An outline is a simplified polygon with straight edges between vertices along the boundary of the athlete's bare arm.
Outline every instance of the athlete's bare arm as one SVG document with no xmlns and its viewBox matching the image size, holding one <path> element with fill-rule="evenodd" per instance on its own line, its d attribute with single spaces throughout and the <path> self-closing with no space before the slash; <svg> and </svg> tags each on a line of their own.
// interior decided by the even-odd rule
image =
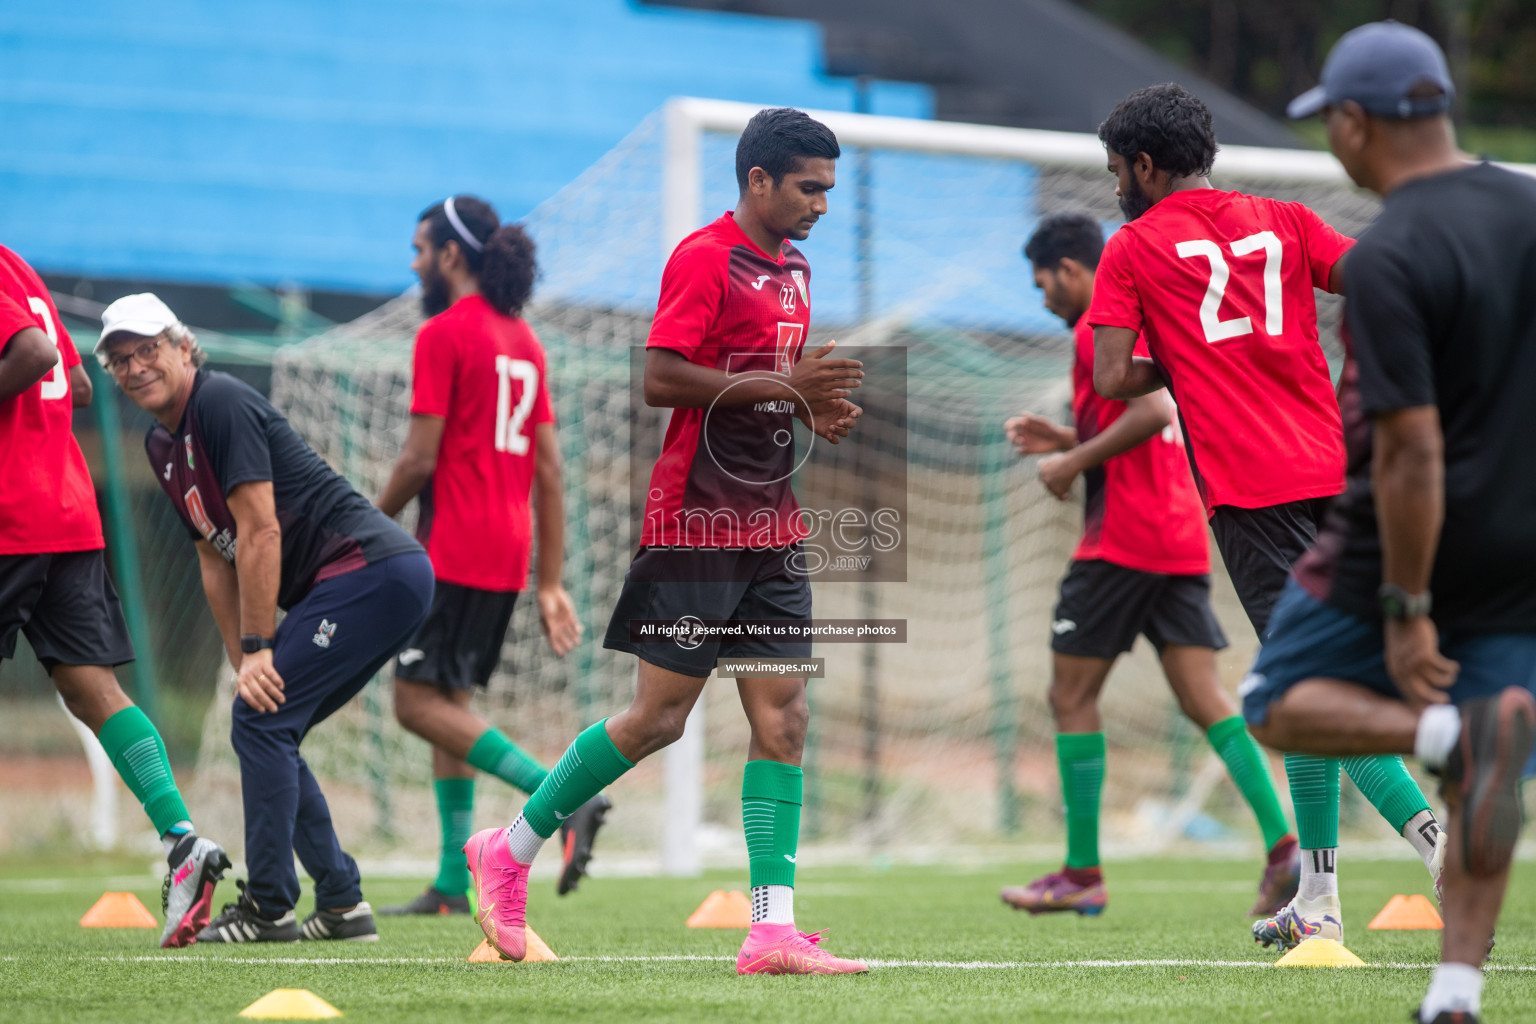
<svg viewBox="0 0 1536 1024">
<path fill-rule="evenodd" d="M 88 407 L 92 401 L 93 393 L 93 388 L 89 375 L 82 364 L 76 364 L 70 368 L 70 384 L 73 408 L 80 408 Z"/>
<path fill-rule="evenodd" d="M 1144 395 L 1162 388 L 1166 385 L 1151 359 L 1133 356 L 1138 333 L 1127 328 L 1108 326 L 1094 326 L 1094 388 L 1101 396 L 1110 399 L 1125 400 Z"/>
<path fill-rule="evenodd" d="M 848 434 L 861 411 L 848 400 L 863 378 L 862 364 L 854 359 L 828 358 L 836 343 L 830 343 L 801 357 L 787 376 L 763 370 L 730 375 L 722 370 L 693 363 L 677 351 L 657 347 L 648 349 L 645 376 L 645 399 L 648 406 L 675 408 L 707 408 L 716 404 L 735 406 L 770 401 L 794 401 L 797 415 L 833 443 Z"/>
<path fill-rule="evenodd" d="M 236 522 L 238 540 L 235 565 L 238 582 L 240 634 L 273 637 L 276 629 L 276 605 L 281 575 L 281 531 L 276 514 L 272 482 L 252 481 L 238 485 L 225 499 Z M 238 672 L 237 685 L 241 697 L 257 711 L 275 711 L 284 700 L 283 681 L 272 665 L 272 650 L 264 650 L 241 656 Z"/>
<path fill-rule="evenodd" d="M 1338 258 L 1330 269 L 1329 281 L 1327 290 L 1332 294 L 1343 295 L 1345 282 L 1344 271 L 1344 265 L 1348 256 L 1347 252 Z"/>
<path fill-rule="evenodd" d="M 1444 443 L 1437 406 L 1423 406 L 1393 411 L 1375 418 L 1372 478 L 1382 550 L 1382 582 L 1396 584 L 1412 595 L 1428 591 L 1444 515 Z M 1445 690 L 1455 681 L 1458 665 L 1439 653 L 1437 628 L 1427 615 L 1400 622 L 1385 623 L 1385 660 L 1390 675 L 1411 706 L 1449 702 Z"/>
<path fill-rule="evenodd" d="M 537 595 L 541 624 L 553 650 L 560 657 L 570 652 L 580 640 L 583 628 L 575 612 L 574 604 L 562 584 L 564 513 L 563 498 L 562 463 L 555 426 L 546 422 L 535 426 L 535 474 L 533 493 L 537 550 Z"/>
<path fill-rule="evenodd" d="M 1101 465 L 1110 458 L 1123 453 L 1146 441 L 1167 427 L 1171 421 L 1168 401 L 1163 394 L 1154 393 L 1129 399 L 1123 414 L 1101 433 L 1061 454 L 1042 460 L 1038 471 L 1042 483 L 1061 500 L 1068 497 L 1072 483 L 1081 473 Z"/>
<path fill-rule="evenodd" d="M 394 517 L 424 488 L 435 470 L 446 420 L 439 416 L 411 414 L 405 445 L 377 502 L 377 506 L 388 516 Z"/>
<path fill-rule="evenodd" d="M 59 361 L 60 354 L 57 348 L 40 328 L 26 327 L 12 335 L 0 352 L 0 401 L 8 400 L 25 391 L 48 374 Z"/>
<path fill-rule="evenodd" d="M 239 615 L 240 609 L 238 578 L 235 569 L 211 543 L 205 540 L 197 540 L 196 544 L 203 588 L 210 607 L 221 634 L 232 667 L 238 669 L 241 660 Z"/>
</svg>

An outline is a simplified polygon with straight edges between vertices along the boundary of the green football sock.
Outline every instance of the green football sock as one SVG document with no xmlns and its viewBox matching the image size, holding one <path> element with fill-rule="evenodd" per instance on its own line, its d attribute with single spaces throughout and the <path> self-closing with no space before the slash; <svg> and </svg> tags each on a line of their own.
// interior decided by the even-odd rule
<svg viewBox="0 0 1536 1024">
<path fill-rule="evenodd" d="M 160 734 L 138 706 L 129 706 L 111 716 L 102 726 L 98 738 L 117 771 L 146 812 L 158 835 L 163 836 L 179 823 L 191 820 L 175 782 Z"/>
<path fill-rule="evenodd" d="M 1341 760 L 1342 767 L 1360 791 L 1397 832 L 1401 833 L 1409 820 L 1422 811 L 1429 810 L 1430 805 L 1416 782 L 1409 773 L 1401 757 L 1394 755 L 1371 755 L 1345 758 Z"/>
<path fill-rule="evenodd" d="M 1304 849 L 1332 849 L 1338 846 L 1339 807 L 1339 764 L 1338 759 L 1286 752 L 1284 759 L 1296 820 L 1299 846 Z"/>
<path fill-rule="evenodd" d="M 742 791 L 743 823 L 749 857 L 750 886 L 783 885 L 793 887 L 794 883 L 803 788 L 803 773 L 800 767 L 767 760 L 752 760 L 745 764 Z"/>
<path fill-rule="evenodd" d="M 524 793 L 532 794 L 539 787 L 548 773 L 546 769 L 498 729 L 493 727 L 487 729 L 475 742 L 466 756 L 466 761 L 475 768 L 496 776 Z"/>
<path fill-rule="evenodd" d="M 463 848 L 472 834 L 473 810 L 475 782 L 473 778 L 441 778 L 433 781 L 439 814 L 442 841 L 438 875 L 432 886 L 445 895 L 464 895 L 468 890 L 470 878 Z"/>
<path fill-rule="evenodd" d="M 1255 814 L 1267 849 L 1274 847 L 1289 831 L 1269 770 L 1266 758 L 1241 717 L 1235 715 L 1212 725 L 1207 732 L 1207 738 L 1226 766 L 1233 781 Z"/>
<path fill-rule="evenodd" d="M 1056 746 L 1066 813 L 1067 835 L 1066 867 L 1079 869 L 1097 867 L 1099 863 L 1098 834 L 1101 791 L 1105 767 L 1105 738 L 1102 732 L 1089 733 L 1057 733 Z"/>
<path fill-rule="evenodd" d="M 583 730 L 525 804 L 522 815 L 537 835 L 546 839 L 557 831 L 560 821 L 615 781 L 635 765 L 616 748 L 606 731 L 606 719 Z"/>
</svg>

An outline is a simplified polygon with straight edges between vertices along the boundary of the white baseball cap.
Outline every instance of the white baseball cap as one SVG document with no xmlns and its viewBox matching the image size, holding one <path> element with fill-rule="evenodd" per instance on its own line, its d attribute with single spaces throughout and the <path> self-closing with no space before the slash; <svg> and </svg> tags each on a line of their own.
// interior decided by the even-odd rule
<svg viewBox="0 0 1536 1024">
<path fill-rule="evenodd" d="M 103 325 L 101 335 L 94 348 L 95 354 L 100 354 L 113 334 L 120 332 L 146 337 L 153 337 L 180 322 L 169 307 L 155 294 L 146 292 L 127 295 L 116 300 L 106 307 L 101 315 Z"/>
</svg>

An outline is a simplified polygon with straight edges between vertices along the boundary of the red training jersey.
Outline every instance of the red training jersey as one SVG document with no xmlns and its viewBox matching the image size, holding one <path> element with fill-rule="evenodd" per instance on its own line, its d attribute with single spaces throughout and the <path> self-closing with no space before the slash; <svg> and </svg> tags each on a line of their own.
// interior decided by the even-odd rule
<svg viewBox="0 0 1536 1024">
<path fill-rule="evenodd" d="M 423 494 L 418 538 L 427 549 L 437 579 L 457 585 L 502 592 L 522 590 L 526 585 L 532 542 L 530 495 L 536 469 L 535 427 L 554 420 L 547 387 L 545 353 L 539 340 L 524 320 L 498 313 L 483 296 L 470 294 L 419 328 L 414 351 L 411 414 L 443 417 L 444 430 L 433 477 Z"/>
<path fill-rule="evenodd" d="M 1333 266 L 1353 244 L 1304 205 L 1212 189 L 1177 191 L 1109 238 L 1096 273 L 1094 297 L 1087 318 L 1090 324 L 1140 331 L 1178 404 L 1191 448 L 1191 460 L 1207 511 L 1219 505 L 1256 508 L 1340 493 L 1344 482 L 1344 452 L 1340 412 L 1318 336 L 1314 288 L 1326 288 Z"/>
<path fill-rule="evenodd" d="M 43 330 L 59 349 L 60 360 L 42 379 L 18 395 L 0 403 L 0 555 L 85 551 L 105 547 L 94 489 L 82 452 L 72 432 L 73 404 L 69 370 L 82 361 L 53 304 L 48 289 L 31 267 L 11 250 L 0 245 L 0 347 L 28 326 Z"/>
<path fill-rule="evenodd" d="M 1191 475 L 1175 409 L 1171 407 L 1172 421 L 1162 432 L 1084 474 L 1087 493 L 1084 531 L 1073 560 L 1101 559 L 1130 569 L 1161 574 L 1192 575 L 1209 573 L 1209 547 L 1203 506 Z M 1102 433 L 1125 412 L 1126 402 L 1099 397 L 1093 386 L 1093 329 L 1084 316 L 1074 327 L 1073 412 L 1079 444 Z M 1147 356 L 1146 344 L 1138 339 L 1136 355 Z M 1159 393 L 1173 406 L 1165 390 Z"/>
<path fill-rule="evenodd" d="M 807 536 L 789 481 L 796 464 L 793 395 L 786 384 L 783 398 L 753 404 L 673 409 L 660 456 L 650 477 L 641 546 L 732 547 L 781 547 Z M 728 213 L 684 239 L 669 258 L 647 347 L 672 349 L 695 363 L 733 374 L 761 370 L 787 375 L 802 353 L 809 320 L 809 266 L 802 254 L 786 240 L 775 257 L 764 252 L 749 239 Z"/>
</svg>

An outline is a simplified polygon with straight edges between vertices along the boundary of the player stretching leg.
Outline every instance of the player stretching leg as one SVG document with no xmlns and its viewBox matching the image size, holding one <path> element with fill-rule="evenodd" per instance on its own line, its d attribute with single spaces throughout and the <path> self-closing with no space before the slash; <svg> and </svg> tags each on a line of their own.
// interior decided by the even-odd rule
<svg viewBox="0 0 1536 1024">
<path fill-rule="evenodd" d="M 863 374 L 854 360 L 828 358 L 832 344 L 802 356 L 809 315 L 809 266 L 788 239 L 803 240 L 826 209 L 840 147 L 831 131 L 799 111 L 772 108 L 752 117 L 735 152 L 740 197 L 737 208 L 681 241 L 667 264 L 647 352 L 644 395 L 649 405 L 673 409 L 664 445 L 651 479 L 641 542 L 605 636 L 605 645 L 640 657 L 636 697 L 626 710 L 579 735 L 509 828 L 481 831 L 466 846 L 485 935 L 504 957 L 524 957 L 528 866 L 558 823 L 648 755 L 676 741 L 718 657 L 807 657 L 810 642 L 742 641 L 702 635 L 650 643 L 638 632 L 644 622 L 806 621 L 811 616 L 811 595 L 800 542 L 806 534 L 788 481 L 794 466 L 793 416 L 833 443 L 850 432 L 859 410 L 846 400 Z M 806 678 L 741 678 L 737 685 L 752 733 L 741 791 L 753 896 L 753 924 L 736 962 L 738 973 L 847 973 L 867 970 L 863 963 L 833 956 L 793 923 L 793 894 L 802 786 L 801 760 L 807 723 Z"/>
<path fill-rule="evenodd" d="M 583 632 L 562 582 L 563 516 L 560 455 L 546 382 L 544 349 L 520 314 L 536 276 L 533 243 L 518 225 L 502 226 L 494 209 L 474 196 L 455 196 L 424 211 L 415 227 L 413 268 L 421 282 L 423 310 L 430 319 L 421 327 L 415 344 L 410 425 L 405 447 L 377 504 L 392 517 L 414 496 L 422 496 L 417 536 L 434 562 L 434 599 L 427 621 L 398 657 L 394 683 L 396 715 L 403 727 L 432 743 L 433 776 L 442 832 L 438 878 L 409 903 L 381 909 L 384 914 L 468 914 L 468 876 L 462 852 L 472 828 L 475 771 L 485 771 L 527 794 L 535 791 L 547 773 L 543 766 L 468 707 L 473 688 L 485 688 L 497 666 L 516 600 L 526 584 L 532 541 L 531 491 L 538 503 L 538 609 L 545 634 L 560 657 L 572 650 Z M 563 894 L 576 886 L 590 856 L 593 838 L 610 804 L 599 795 L 561 824 L 565 865 L 557 888 Z"/>
<path fill-rule="evenodd" d="M 1443 55 L 1428 35 L 1388 21 L 1362 26 L 1340 38 L 1324 65 L 1321 86 L 1292 103 L 1292 116 L 1324 115 L 1330 146 L 1354 182 L 1385 197 L 1381 213 L 1350 256 L 1346 296 L 1347 358 L 1342 395 L 1349 454 L 1347 487 L 1276 608 L 1271 634 L 1254 667 L 1244 702 L 1246 716 L 1265 743 L 1322 754 L 1411 753 L 1440 774 L 1447 807 L 1441 961 L 1415 1018 L 1428 1024 L 1476 1024 L 1482 985 L 1481 967 L 1502 902 L 1521 821 L 1519 786 L 1536 730 L 1536 474 L 1532 473 L 1528 441 L 1536 424 L 1536 320 L 1530 315 L 1530 268 L 1536 260 L 1536 184 L 1524 176 L 1466 159 L 1458 150 L 1449 113 L 1454 87 Z"/>
<path fill-rule="evenodd" d="M 1095 329 L 1094 386 L 1105 397 L 1126 399 L 1167 386 L 1181 410 L 1191 460 L 1221 553 L 1246 611 L 1261 641 L 1292 564 L 1311 545 L 1322 500 L 1343 490 L 1344 451 L 1339 407 L 1318 340 L 1314 288 L 1342 289 L 1341 261 L 1352 244 L 1304 205 L 1212 189 L 1207 177 L 1217 151 L 1209 111 L 1194 95 L 1169 83 L 1132 93 L 1099 129 L 1127 222 L 1105 245 L 1088 319 Z M 1342 933 L 1337 884 L 1338 763 L 1308 755 L 1288 754 L 1286 763 L 1302 855 L 1299 894 L 1291 906 L 1253 928 L 1257 940 L 1286 946 L 1315 933 L 1338 939 Z M 1398 757 L 1356 757 L 1342 763 L 1363 794 L 1414 848 L 1434 876 L 1437 829 L 1427 801 Z M 1134 355 L 1139 333 L 1152 358 Z"/>
<path fill-rule="evenodd" d="M 1053 454 L 1039 463 L 1040 481 L 1060 499 L 1067 499 L 1074 479 L 1083 474 L 1087 487 L 1084 533 L 1064 579 L 1052 626 L 1053 674 L 1049 697 L 1057 729 L 1056 747 L 1067 814 L 1067 857 L 1063 870 L 1001 893 L 1004 902 L 1032 913 L 1072 910 L 1084 915 L 1101 913 L 1107 900 L 1098 852 L 1099 795 L 1104 771 L 1105 741 L 1096 701 L 1114 662 L 1142 633 L 1154 644 L 1181 709 L 1206 735 L 1256 816 L 1269 853 L 1255 912 L 1273 913 L 1295 894 L 1298 874 L 1296 838 L 1290 834 L 1264 756 L 1217 680 L 1215 652 L 1227 642 L 1209 606 L 1209 549 L 1203 512 L 1165 390 L 1119 402 L 1103 399 L 1092 390 L 1093 335 L 1085 318 L 1104 241 L 1098 221 L 1082 213 L 1063 213 L 1044 218 L 1024 249 L 1047 307 L 1073 329 L 1076 343 L 1073 373 L 1075 430 L 1028 413 L 1007 422 L 1007 432 L 1021 455 Z"/>
<path fill-rule="evenodd" d="M 59 318 L 45 284 L 19 256 L 0 245 L 0 445 L 0 660 L 14 656 L 17 632 L 23 632 L 71 713 L 91 729 L 161 837 L 169 867 L 162 896 L 166 920 L 161 947 L 188 946 L 210 917 L 214 888 L 230 862 L 219 844 L 197 836 L 169 766 L 161 737 L 149 719 L 121 690 L 112 668 L 135 658 L 118 597 L 105 568 L 103 535 L 90 474 L 72 430 L 72 410 L 90 404 L 91 386 L 71 337 Z"/>
<path fill-rule="evenodd" d="M 195 541 L 205 594 L 238 677 L 230 737 L 240 762 L 249 884 L 196 936 L 201 943 L 378 938 L 371 911 L 362 897 L 357 865 L 340 847 L 324 796 L 298 750 L 306 733 L 352 699 L 424 620 L 432 594 L 431 564 L 420 546 L 331 470 L 265 399 L 241 381 L 201 368 L 206 359 L 192 334 L 156 296 L 143 294 L 122 298 L 103 311 L 103 334 L 96 351 L 130 400 L 155 417 L 145 447 L 156 477 Z M 300 924 L 293 913 L 299 892 L 294 853 L 315 883 L 316 910 Z M 289 613 L 276 627 L 277 608 Z"/>
</svg>

